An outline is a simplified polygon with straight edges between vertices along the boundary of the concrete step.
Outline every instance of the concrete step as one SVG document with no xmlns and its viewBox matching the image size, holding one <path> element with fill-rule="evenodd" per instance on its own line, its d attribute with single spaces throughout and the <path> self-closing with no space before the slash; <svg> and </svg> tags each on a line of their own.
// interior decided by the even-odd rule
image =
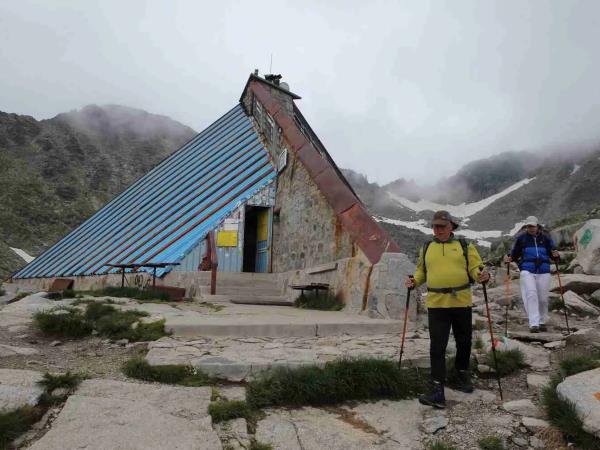
<svg viewBox="0 0 600 450">
<path fill-rule="evenodd" d="M 236 304 L 261 305 L 286 306 L 294 306 L 294 302 L 289 300 L 285 297 L 281 296 L 265 296 L 267 295 L 256 296 L 248 294 L 243 295 L 230 295 L 230 302 Z"/>
<path fill-rule="evenodd" d="M 261 273 L 229 272 L 217 272 L 217 285 L 230 286 L 254 286 L 259 287 L 278 286 L 279 282 L 279 274 Z M 206 285 L 210 285 L 210 272 L 198 272 L 198 278 L 201 284 Z"/>
</svg>

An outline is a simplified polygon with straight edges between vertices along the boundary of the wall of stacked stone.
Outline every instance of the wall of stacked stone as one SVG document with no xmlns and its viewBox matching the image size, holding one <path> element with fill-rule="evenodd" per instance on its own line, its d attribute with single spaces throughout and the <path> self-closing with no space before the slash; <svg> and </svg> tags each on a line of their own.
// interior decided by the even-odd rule
<svg viewBox="0 0 600 450">
<path fill-rule="evenodd" d="M 290 151 L 287 167 L 279 174 L 277 188 L 276 205 L 279 209 L 279 217 L 274 219 L 273 228 L 272 271 L 279 272 L 308 268 L 317 265 L 353 256 L 353 246 L 350 236 L 343 228 L 329 204 L 300 161 Z"/>
</svg>

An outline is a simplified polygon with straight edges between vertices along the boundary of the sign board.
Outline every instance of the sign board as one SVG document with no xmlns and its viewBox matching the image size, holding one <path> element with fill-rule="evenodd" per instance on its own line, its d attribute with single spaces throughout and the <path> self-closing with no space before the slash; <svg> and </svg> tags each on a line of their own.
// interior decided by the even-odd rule
<svg viewBox="0 0 600 450">
<path fill-rule="evenodd" d="M 278 157 L 278 173 L 279 173 L 286 167 L 287 163 L 287 156 L 288 156 L 286 147 L 280 153 Z"/>
<path fill-rule="evenodd" d="M 238 234 L 237 230 L 235 231 L 218 231 L 217 236 L 217 241 L 216 243 L 217 247 L 237 247 L 238 239 Z"/>
</svg>

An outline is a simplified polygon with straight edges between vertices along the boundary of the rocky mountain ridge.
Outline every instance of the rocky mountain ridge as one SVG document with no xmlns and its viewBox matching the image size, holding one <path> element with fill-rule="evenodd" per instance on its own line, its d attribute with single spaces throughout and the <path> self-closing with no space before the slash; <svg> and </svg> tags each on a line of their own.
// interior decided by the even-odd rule
<svg viewBox="0 0 600 450">
<path fill-rule="evenodd" d="M 32 117 L 0 112 L 0 277 L 5 277 L 25 263 L 9 247 L 20 248 L 35 256 L 50 246 L 196 134 L 194 130 L 169 118 L 118 105 L 89 105 L 79 110 L 61 114 L 53 118 L 39 121 Z"/>
</svg>

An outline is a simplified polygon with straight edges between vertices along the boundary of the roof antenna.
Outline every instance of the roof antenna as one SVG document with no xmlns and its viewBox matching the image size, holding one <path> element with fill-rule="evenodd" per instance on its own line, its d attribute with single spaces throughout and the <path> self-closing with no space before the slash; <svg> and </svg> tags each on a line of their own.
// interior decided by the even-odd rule
<svg viewBox="0 0 600 450">
<path fill-rule="evenodd" d="M 272 73 L 272 67 L 273 55 L 271 52 L 270 61 L 270 66 L 269 73 Z"/>
</svg>

